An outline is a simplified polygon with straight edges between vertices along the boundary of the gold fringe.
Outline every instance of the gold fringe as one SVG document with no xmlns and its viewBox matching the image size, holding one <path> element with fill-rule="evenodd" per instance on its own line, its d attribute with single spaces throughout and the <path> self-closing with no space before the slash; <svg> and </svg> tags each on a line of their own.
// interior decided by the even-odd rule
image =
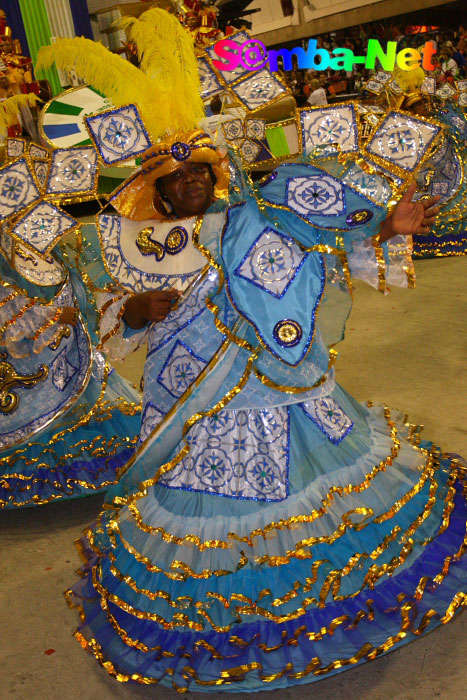
<svg viewBox="0 0 467 700">
<path fill-rule="evenodd" d="M 117 25 L 126 31 L 130 41 L 137 46 L 141 69 L 153 82 L 163 94 L 163 109 L 171 116 L 172 130 L 180 128 L 179 124 L 187 124 L 186 129 L 192 128 L 204 115 L 204 107 L 200 95 L 200 86 L 198 68 L 191 36 L 182 27 L 176 16 L 158 8 L 153 8 L 143 13 L 139 19 L 129 16 L 120 18 Z"/>
<path fill-rule="evenodd" d="M 431 609 L 424 615 L 420 624 L 415 628 L 412 619 L 415 604 L 411 600 L 400 607 L 401 622 L 400 631 L 377 647 L 373 647 L 369 642 L 364 643 L 354 656 L 337 659 L 324 667 L 319 657 L 313 657 L 302 672 L 293 672 L 293 664 L 289 662 L 280 672 L 266 676 L 261 674 L 262 664 L 258 662 L 246 664 L 221 671 L 220 676 L 210 681 L 201 681 L 193 667 L 186 665 L 181 674 L 188 682 L 192 679 L 200 686 L 221 685 L 244 681 L 247 673 L 256 670 L 260 672 L 259 677 L 265 683 L 278 679 L 286 674 L 292 679 L 303 678 L 310 674 L 317 676 L 324 676 L 334 670 L 357 663 L 364 658 L 371 661 L 391 649 L 395 644 L 405 638 L 410 631 L 417 636 L 421 635 L 437 612 Z M 155 685 L 162 679 L 145 676 L 135 673 L 131 675 L 119 673 L 111 661 L 106 660 L 102 648 L 95 638 L 86 639 L 82 632 L 76 631 L 75 636 L 84 650 L 90 652 L 109 674 L 121 682 L 135 681 L 145 685 Z M 467 604 L 467 595 L 461 591 L 454 596 L 440 621 L 444 624 L 450 621 L 457 610 Z M 81 621 L 86 621 L 82 605 L 73 603 L 70 591 L 66 591 L 66 598 L 70 607 L 78 609 Z M 371 619 L 372 615 L 371 605 L 368 612 L 357 615 L 356 623 L 366 615 Z M 189 688 L 180 686 L 172 682 L 174 689 L 181 693 L 187 692 Z M 217 652 L 213 646 L 198 644 L 212 652 Z M 165 674 L 173 676 L 175 669 L 167 668 Z M 249 646 L 248 642 L 238 639 L 242 648 Z M 337 617 L 331 624 L 336 628 L 340 621 Z M 325 632 L 332 634 L 334 630 L 330 626 Z M 217 653 L 216 658 L 230 658 Z M 191 658 L 191 653 L 185 653 L 184 658 Z M 231 637 L 230 642 L 235 644 L 235 637 Z M 165 654 L 162 649 L 159 653 Z"/>
</svg>

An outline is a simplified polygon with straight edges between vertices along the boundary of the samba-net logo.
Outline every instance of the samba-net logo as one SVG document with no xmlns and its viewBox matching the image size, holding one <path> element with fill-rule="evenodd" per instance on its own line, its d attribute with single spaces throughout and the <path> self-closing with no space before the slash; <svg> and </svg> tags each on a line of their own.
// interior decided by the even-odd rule
<svg viewBox="0 0 467 700">
<path fill-rule="evenodd" d="M 300 46 L 289 49 L 284 48 L 268 50 L 261 41 L 254 39 L 239 43 L 230 39 L 222 39 L 214 44 L 214 50 L 220 60 L 213 60 L 214 67 L 221 71 L 231 71 L 240 66 L 247 70 L 256 70 L 267 67 L 274 72 L 282 67 L 286 72 L 294 69 L 293 59 L 295 55 L 298 69 L 317 70 L 353 71 L 354 65 L 361 65 L 367 69 L 375 69 L 377 60 L 384 71 L 393 71 L 396 65 L 402 70 L 411 71 L 422 65 L 424 70 L 434 70 L 431 59 L 436 52 L 436 45 L 432 42 L 426 42 L 420 51 L 412 48 L 407 48 L 397 51 L 397 43 L 392 41 L 388 42 L 385 51 L 377 39 L 369 39 L 366 55 L 355 55 L 351 48 L 334 48 L 331 52 L 323 48 L 318 48 L 316 39 L 310 39 L 306 50 Z"/>
</svg>

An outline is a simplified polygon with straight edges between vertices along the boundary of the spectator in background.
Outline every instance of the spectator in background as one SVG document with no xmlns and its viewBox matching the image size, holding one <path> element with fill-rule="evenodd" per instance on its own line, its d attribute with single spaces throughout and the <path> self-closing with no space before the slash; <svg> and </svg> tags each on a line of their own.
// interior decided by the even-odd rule
<svg viewBox="0 0 467 700">
<path fill-rule="evenodd" d="M 354 51 L 354 44 L 349 36 L 345 36 L 344 47 L 353 51 Z"/>
<path fill-rule="evenodd" d="M 421 53 L 424 48 L 424 47 L 427 42 L 432 42 L 434 45 L 435 51 L 436 53 L 437 47 L 437 43 L 434 37 L 432 37 L 427 33 L 423 33 L 425 34 L 420 35 L 420 41 L 417 41 L 417 44 L 416 49 Z"/>
<path fill-rule="evenodd" d="M 303 81 L 303 79 L 299 70 L 295 69 L 296 70 L 293 70 L 291 75 L 290 86 L 293 92 L 297 92 L 301 89 L 301 85 Z"/>
<path fill-rule="evenodd" d="M 466 69 L 467 67 L 467 40 L 460 39 L 458 43 L 456 48 L 453 52 L 452 57 L 458 66 L 459 72 L 462 76 L 462 77 L 466 77 L 467 73 Z"/>
<path fill-rule="evenodd" d="M 439 56 L 441 69 L 444 75 L 444 80 L 451 82 L 457 77 L 458 71 L 458 66 L 456 62 L 452 57 L 452 48 L 446 45 L 442 49 Z M 451 44 L 452 47 L 452 42 L 447 42 L 447 44 Z"/>
<path fill-rule="evenodd" d="M 306 102 L 307 97 L 304 91 L 305 85 L 306 84 L 304 78 L 302 71 L 296 70 L 294 72 L 294 76 L 291 87 L 293 95 L 296 101 L 298 107 L 302 107 Z"/>
<path fill-rule="evenodd" d="M 322 106 L 328 104 L 325 90 L 321 87 L 319 79 L 313 78 L 310 82 L 311 93 L 308 98 L 307 103 L 312 106 Z"/>
</svg>

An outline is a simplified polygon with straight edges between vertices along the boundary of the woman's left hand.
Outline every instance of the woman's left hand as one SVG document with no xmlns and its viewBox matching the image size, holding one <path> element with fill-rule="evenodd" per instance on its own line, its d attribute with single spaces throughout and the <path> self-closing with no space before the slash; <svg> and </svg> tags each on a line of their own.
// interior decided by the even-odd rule
<svg viewBox="0 0 467 700">
<path fill-rule="evenodd" d="M 437 195 L 429 198 L 412 201 L 412 198 L 417 188 L 417 184 L 414 181 L 409 187 L 397 204 L 392 213 L 383 223 L 379 236 L 379 241 L 383 242 L 396 235 L 424 235 L 428 234 L 440 210 L 436 205 L 440 197 Z"/>
<path fill-rule="evenodd" d="M 57 323 L 70 325 L 75 326 L 77 322 L 78 318 L 78 312 L 76 308 L 67 306 L 62 309 L 59 319 Z"/>
</svg>

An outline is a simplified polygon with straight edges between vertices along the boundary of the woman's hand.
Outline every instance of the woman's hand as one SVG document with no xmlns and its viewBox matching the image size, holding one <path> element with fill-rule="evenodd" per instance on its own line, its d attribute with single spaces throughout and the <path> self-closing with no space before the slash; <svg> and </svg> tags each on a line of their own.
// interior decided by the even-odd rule
<svg viewBox="0 0 467 700">
<path fill-rule="evenodd" d="M 397 235 L 424 235 L 428 234 L 440 210 L 439 207 L 435 206 L 440 197 L 438 195 L 425 199 L 415 201 L 411 201 L 417 187 L 417 183 L 412 183 L 401 198 L 391 214 L 383 223 L 379 235 L 379 242 L 383 242 Z"/>
<path fill-rule="evenodd" d="M 78 316 L 78 312 L 76 308 L 67 306 L 68 307 L 63 307 L 59 318 L 58 323 L 74 326 L 76 325 Z"/>
<path fill-rule="evenodd" d="M 168 314 L 172 307 L 172 301 L 178 298 L 181 293 L 173 288 L 168 290 L 158 290 L 150 291 L 135 295 L 126 302 L 123 317 L 126 324 L 135 330 L 143 328 L 149 322 L 155 322 L 162 321 Z"/>
</svg>

